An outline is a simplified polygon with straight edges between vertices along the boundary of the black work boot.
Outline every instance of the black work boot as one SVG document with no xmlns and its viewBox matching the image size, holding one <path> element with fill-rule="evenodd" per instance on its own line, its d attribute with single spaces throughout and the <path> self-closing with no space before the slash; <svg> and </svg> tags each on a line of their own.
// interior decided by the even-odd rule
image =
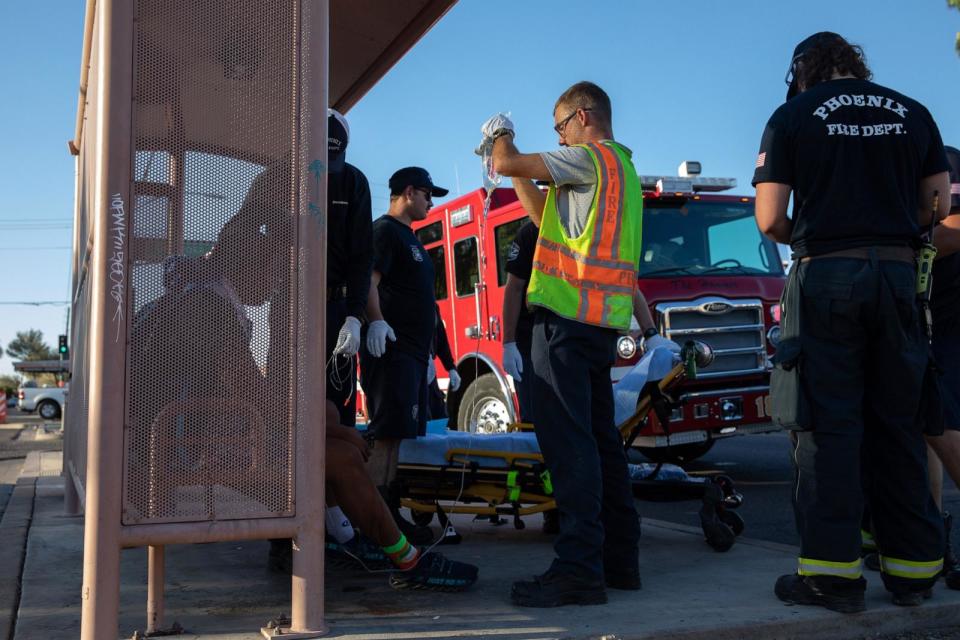
<svg viewBox="0 0 960 640">
<path fill-rule="evenodd" d="M 866 610 L 864 595 L 866 581 L 861 577 L 854 580 L 829 576 L 801 576 L 797 574 L 790 574 L 779 577 L 775 586 L 775 594 L 781 600 L 789 604 L 816 605 L 843 613 L 857 613 Z"/>
<path fill-rule="evenodd" d="M 608 568 L 604 569 L 604 578 L 606 587 L 619 590 L 642 590 L 642 582 L 638 568 Z"/>
<path fill-rule="evenodd" d="M 545 608 L 569 605 L 596 605 L 608 603 L 604 584 L 598 579 L 585 579 L 570 573 L 562 573 L 551 569 L 541 576 L 537 576 L 531 581 L 518 581 L 513 584 L 511 592 L 511 600 L 517 606 Z"/>
<path fill-rule="evenodd" d="M 922 604 L 923 600 L 932 598 L 932 589 L 929 588 L 921 591 L 892 592 L 892 603 L 899 606 L 918 606 Z"/>
</svg>

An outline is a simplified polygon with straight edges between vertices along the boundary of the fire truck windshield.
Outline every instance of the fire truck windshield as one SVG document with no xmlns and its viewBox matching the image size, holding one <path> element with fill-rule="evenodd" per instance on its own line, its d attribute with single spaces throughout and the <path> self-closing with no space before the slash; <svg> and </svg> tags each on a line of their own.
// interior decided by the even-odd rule
<svg viewBox="0 0 960 640">
<path fill-rule="evenodd" d="M 714 202 L 682 198 L 674 200 L 648 200 L 644 202 L 641 257 L 639 269 L 639 277 L 691 275 L 755 276 L 760 275 L 783 276 L 783 269 L 776 244 L 762 235 L 756 226 L 752 202 Z"/>
</svg>

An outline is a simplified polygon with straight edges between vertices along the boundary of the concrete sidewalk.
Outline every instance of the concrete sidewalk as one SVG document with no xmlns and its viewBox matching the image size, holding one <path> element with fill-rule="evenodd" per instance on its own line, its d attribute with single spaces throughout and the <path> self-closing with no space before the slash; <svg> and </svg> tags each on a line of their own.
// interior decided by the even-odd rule
<svg viewBox="0 0 960 640">
<path fill-rule="evenodd" d="M 497 527 L 463 517 L 454 521 L 465 539 L 461 545 L 438 548 L 449 557 L 479 564 L 482 578 L 472 590 L 458 594 L 396 592 L 388 587 L 386 575 L 329 569 L 326 582 L 329 637 L 353 640 L 476 637 L 505 639 L 536 638 L 765 638 L 854 638 L 960 624 L 960 593 L 938 588 L 933 599 L 918 608 L 908 609 L 892 606 L 876 574 L 869 574 L 868 613 L 847 616 L 816 608 L 783 606 L 771 592 L 774 579 L 795 567 L 795 548 L 741 538 L 729 553 L 715 553 L 705 544 L 699 530 L 663 522 L 644 521 L 641 556 L 644 591 L 636 592 L 609 591 L 609 605 L 538 610 L 513 607 L 507 597 L 511 582 L 544 570 L 553 554 L 549 540 L 538 531 L 539 523 L 529 518 L 527 530 L 517 531 L 509 524 Z M 18 560 L 23 559 L 22 588 L 15 599 L 17 606 L 0 614 L 0 620 L 15 626 L 15 640 L 79 637 L 83 518 L 63 516 L 62 478 L 45 476 L 21 478 L 0 528 L 6 546 L 12 546 L 19 530 L 26 545 L 25 556 L 10 549 L 0 554 L 0 574 L 6 577 L 0 593 L 0 609 L 11 603 L 9 584 L 19 572 Z M 167 627 L 175 621 L 187 630 L 183 638 L 259 640 L 259 626 L 289 610 L 290 579 L 266 571 L 267 542 L 261 541 L 171 546 L 167 551 Z M 146 552 L 140 549 L 123 552 L 120 636 L 126 638 L 145 628 Z M 26 460 L 25 472 L 50 473 L 53 459 Z"/>
</svg>

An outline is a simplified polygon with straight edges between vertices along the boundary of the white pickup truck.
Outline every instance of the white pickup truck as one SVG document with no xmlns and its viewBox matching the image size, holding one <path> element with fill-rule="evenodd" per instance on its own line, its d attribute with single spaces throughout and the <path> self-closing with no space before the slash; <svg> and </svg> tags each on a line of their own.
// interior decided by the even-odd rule
<svg viewBox="0 0 960 640">
<path fill-rule="evenodd" d="M 18 400 L 17 405 L 20 410 L 27 412 L 37 411 L 40 417 L 46 420 L 58 420 L 62 415 L 67 388 L 51 387 L 37 387 L 28 383 L 18 389 Z"/>
</svg>

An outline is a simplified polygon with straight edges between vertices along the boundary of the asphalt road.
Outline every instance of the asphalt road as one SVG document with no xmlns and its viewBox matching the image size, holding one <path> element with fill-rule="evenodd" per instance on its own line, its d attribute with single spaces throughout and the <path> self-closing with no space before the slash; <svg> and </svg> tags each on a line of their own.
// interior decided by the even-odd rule
<svg viewBox="0 0 960 640">
<path fill-rule="evenodd" d="M 725 474 L 731 477 L 744 497 L 744 502 L 738 511 L 745 521 L 744 536 L 780 543 L 798 545 L 799 541 L 795 529 L 791 500 L 792 468 L 789 439 L 785 433 L 733 437 L 719 441 L 706 456 L 687 465 L 686 470 L 693 475 L 708 475 Z M 699 527 L 699 501 L 663 502 L 639 501 L 638 505 L 642 516 Z M 960 517 L 960 492 L 948 476 L 944 482 L 944 508 Z M 955 536 L 960 527 L 960 521 L 954 524 Z"/>
</svg>

